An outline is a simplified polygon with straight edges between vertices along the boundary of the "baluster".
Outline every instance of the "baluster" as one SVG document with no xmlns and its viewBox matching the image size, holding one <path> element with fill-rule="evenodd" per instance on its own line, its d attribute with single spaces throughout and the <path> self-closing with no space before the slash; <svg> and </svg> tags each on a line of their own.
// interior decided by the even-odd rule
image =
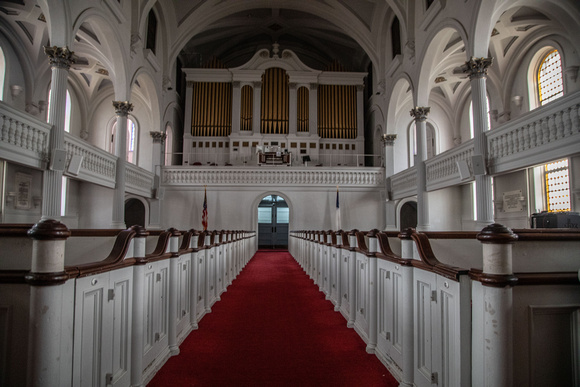
<svg viewBox="0 0 580 387">
<path fill-rule="evenodd" d="M 564 111 L 560 111 L 555 115 L 556 121 L 556 125 L 557 131 L 556 135 L 557 139 L 561 139 L 565 137 L 563 119 L 564 121 Z"/>
<path fill-rule="evenodd" d="M 9 143 L 11 144 L 15 144 L 15 123 L 11 117 L 9 120 Z"/>
<path fill-rule="evenodd" d="M 530 148 L 530 129 L 529 131 L 530 125 L 528 124 L 523 127 L 522 126 L 523 145 L 522 143 L 523 149 L 524 150 L 526 150 Z"/>
<path fill-rule="evenodd" d="M 571 115 L 572 107 L 565 109 L 564 108 L 562 120 L 563 122 L 563 137 L 566 137 L 572 134 L 572 128 Z"/>
<path fill-rule="evenodd" d="M 544 143 L 542 130 L 540 121 L 536 121 L 533 123 L 535 130 L 534 128 L 536 135 L 536 142 L 535 146 L 538 147 L 542 145 Z"/>
<path fill-rule="evenodd" d="M 555 121 L 555 114 L 551 114 L 553 115 L 549 115 L 547 119 L 547 123 L 549 131 L 549 136 L 550 142 L 552 142 L 556 140 L 557 136 L 557 129 Z"/>
<path fill-rule="evenodd" d="M 579 104 L 575 104 L 577 105 L 572 106 L 570 110 L 571 122 L 572 126 L 571 124 L 570 134 L 576 134 L 580 132 L 579 115 Z"/>
<path fill-rule="evenodd" d="M 28 125 L 24 125 L 26 126 L 23 126 L 23 147 L 24 147 L 28 150 L 32 149 L 31 148 L 31 133 L 32 127 Z"/>
<path fill-rule="evenodd" d="M 17 147 L 22 147 L 22 122 L 18 121 L 17 120 L 14 136 L 15 140 L 14 145 L 15 143 Z"/>
<path fill-rule="evenodd" d="M 2 142 L 8 142 L 9 137 L 8 132 L 8 128 L 6 124 L 7 120 L 7 117 L 1 113 L 0 118 L 2 120 L 0 136 L 1 136 L 0 139 Z"/>
<path fill-rule="evenodd" d="M 542 118 L 544 119 L 540 119 L 540 123 L 542 130 L 543 145 L 549 143 L 550 140 L 549 135 L 549 130 L 548 123 L 546 118 Z"/>
<path fill-rule="evenodd" d="M 534 125 L 533 123 L 527 125 L 528 134 L 529 143 L 527 147 L 527 149 L 530 149 L 536 146 L 536 134 Z"/>
</svg>

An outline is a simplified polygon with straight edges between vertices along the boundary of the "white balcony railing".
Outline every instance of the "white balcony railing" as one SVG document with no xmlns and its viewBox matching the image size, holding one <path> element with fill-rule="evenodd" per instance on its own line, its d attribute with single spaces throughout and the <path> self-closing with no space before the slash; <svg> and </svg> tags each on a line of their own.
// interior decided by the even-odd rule
<svg viewBox="0 0 580 387">
<path fill-rule="evenodd" d="M 366 168 L 362 169 L 346 167 L 342 168 L 304 167 L 283 167 L 278 168 L 262 167 L 199 167 L 193 168 L 186 166 L 169 166 L 162 168 L 162 184 L 167 185 L 195 186 L 206 185 L 215 185 L 219 186 L 230 185 L 240 186 L 244 185 L 253 186 L 257 185 L 298 186 L 302 185 L 376 187 L 381 187 L 384 183 L 384 168 Z"/>
<path fill-rule="evenodd" d="M 459 184 L 461 182 L 456 162 L 459 161 L 466 161 L 471 170 L 471 157 L 474 151 L 474 143 L 472 139 L 458 146 L 440 154 L 426 161 L 427 190 L 429 191 Z M 464 181 L 473 180 L 473 177 L 463 180 Z"/>
<path fill-rule="evenodd" d="M 392 195 L 393 199 L 399 199 L 415 195 L 417 191 L 417 172 L 415 167 L 411 167 L 390 177 Z"/>
<path fill-rule="evenodd" d="M 80 169 L 76 177 L 80 180 L 89 182 L 111 188 L 115 187 L 116 181 L 116 163 L 117 157 L 101 149 L 96 147 L 77 137 L 65 132 L 65 149 L 67 152 L 67 159 L 65 172 L 69 170 L 70 161 L 74 155 L 82 156 L 82 161 Z"/>
<path fill-rule="evenodd" d="M 154 180 L 154 174 L 139 167 L 133 164 L 127 163 L 126 174 L 126 190 L 127 192 L 147 197 L 151 197 Z"/>
</svg>

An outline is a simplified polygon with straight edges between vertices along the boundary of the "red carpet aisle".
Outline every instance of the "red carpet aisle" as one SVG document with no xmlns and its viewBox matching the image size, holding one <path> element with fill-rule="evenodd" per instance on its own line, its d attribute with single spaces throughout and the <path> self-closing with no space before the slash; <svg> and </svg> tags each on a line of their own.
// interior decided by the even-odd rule
<svg viewBox="0 0 580 387">
<path fill-rule="evenodd" d="M 205 316 L 199 324 L 199 329 L 190 334 L 180 347 L 180 355 L 170 358 L 148 386 L 397 386 L 398 384 L 376 357 L 365 352 L 365 345 L 353 329 L 347 328 L 345 319 L 333 307 L 287 252 L 259 251 L 212 309 L 212 313 Z"/>
</svg>

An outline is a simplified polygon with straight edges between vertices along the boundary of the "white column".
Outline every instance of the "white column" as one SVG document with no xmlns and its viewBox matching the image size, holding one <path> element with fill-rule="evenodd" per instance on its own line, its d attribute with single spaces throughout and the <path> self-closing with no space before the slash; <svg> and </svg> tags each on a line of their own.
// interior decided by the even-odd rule
<svg viewBox="0 0 580 387">
<path fill-rule="evenodd" d="M 68 276 L 64 270 L 64 256 L 66 239 L 70 236 L 70 232 L 64 224 L 52 219 L 45 219 L 34 225 L 28 234 L 33 240 L 31 270 L 25 278 L 30 287 L 29 323 L 28 332 L 28 353 L 27 386 L 57 386 L 69 384 L 72 373 L 72 365 L 67 364 L 66 354 L 61 352 L 61 342 L 72 342 L 72 327 L 68 333 L 65 327 L 69 325 L 62 321 L 63 311 L 69 307 L 64 301 L 64 283 L 68 280 Z"/>
<path fill-rule="evenodd" d="M 357 140 L 364 140 L 364 116 L 365 118 L 364 111 L 364 85 L 356 85 L 357 90 L 356 94 L 357 102 L 356 100 L 357 106 Z M 358 150 L 362 153 L 364 153 L 364 150 Z"/>
<path fill-rule="evenodd" d="M 260 135 L 261 117 L 261 94 L 262 82 L 253 82 L 253 112 L 252 127 L 252 131 L 254 135 Z"/>
<path fill-rule="evenodd" d="M 409 265 L 402 267 L 403 317 L 402 359 L 402 378 L 399 387 L 412 387 L 414 384 L 414 317 L 413 309 L 414 299 L 414 282 L 413 267 Z M 410 262 L 413 258 L 413 246 L 414 242 L 411 238 L 410 230 L 408 229 L 398 234 L 401 241 L 401 258 Z"/>
<path fill-rule="evenodd" d="M 392 200 L 392 196 L 390 182 L 390 177 L 394 175 L 394 143 L 396 139 L 396 134 L 383 134 L 381 140 L 384 146 L 384 154 L 385 176 L 387 183 L 387 189 L 385 197 L 385 229 L 397 229 L 396 220 L 396 203 Z"/>
<path fill-rule="evenodd" d="M 297 134 L 297 83 L 290 83 L 289 86 L 289 134 L 293 135 Z"/>
<path fill-rule="evenodd" d="M 317 95 L 318 83 L 311 83 L 309 89 L 309 132 L 311 136 L 318 136 L 317 128 L 318 130 L 318 99 Z"/>
<path fill-rule="evenodd" d="M 76 57 L 72 51 L 69 51 L 68 47 L 60 47 L 55 46 L 44 48 L 45 53 L 48 57 L 51 68 L 51 78 L 49 122 L 53 126 L 50 132 L 49 143 L 51 156 L 54 157 L 57 151 L 64 151 L 64 141 L 65 133 L 64 129 L 66 110 L 66 104 L 67 82 L 70 66 L 75 63 Z M 51 164 L 48 169 L 43 172 L 42 215 L 42 219 L 61 219 L 61 204 L 62 180 L 63 170 L 60 168 L 53 169 Z"/>
<path fill-rule="evenodd" d="M 113 199 L 112 228 L 125 229 L 124 214 L 125 197 L 127 153 L 127 121 L 128 113 L 133 110 L 133 105 L 126 101 L 113 101 L 113 105 L 117 116 L 116 134 L 115 143 L 115 155 L 117 156 L 116 169 L 116 182 Z"/>
<path fill-rule="evenodd" d="M 232 134 L 236 135 L 240 134 L 240 127 L 241 105 L 241 83 L 238 81 L 234 81 L 232 84 Z"/>
<path fill-rule="evenodd" d="M 477 332 L 473 328 L 472 337 L 473 345 L 472 368 L 473 375 L 478 375 L 478 379 L 473 379 L 475 386 L 504 387 L 513 386 L 513 304 L 512 287 L 518 279 L 513 275 L 512 264 L 512 244 L 517 240 L 517 236 L 508 228 L 499 224 L 491 224 L 483 229 L 476 237 L 482 243 L 483 253 L 483 270 L 480 276 L 475 278 L 482 286 L 475 287 L 472 308 L 473 317 L 481 317 L 483 328 Z"/>
<path fill-rule="evenodd" d="M 468 73 L 470 79 L 472 98 L 473 114 L 474 136 L 474 156 L 482 156 L 486 165 L 487 163 L 487 144 L 485 132 L 489 130 L 487 98 L 486 97 L 486 87 L 487 69 L 493 62 L 492 58 L 473 58 L 464 65 L 464 72 Z M 486 174 L 475 175 L 476 191 L 477 200 L 475 204 L 477 208 L 477 217 L 476 224 L 480 227 L 484 227 L 489 224 L 493 223 L 493 206 L 492 177 Z"/>
<path fill-rule="evenodd" d="M 192 125 L 193 93 L 194 81 L 187 80 L 186 83 L 185 108 L 184 119 L 183 144 L 183 148 L 182 165 L 189 165 L 191 159 L 190 155 L 192 148 L 192 133 L 191 129 Z"/>
<path fill-rule="evenodd" d="M 132 226 L 131 229 L 136 230 L 136 234 L 134 240 L 134 255 L 135 263 L 133 266 L 133 290 L 132 313 L 131 346 L 131 386 L 143 386 L 143 381 L 142 377 L 143 373 L 144 336 L 144 286 L 145 278 L 144 271 L 147 261 L 145 257 L 146 253 L 146 238 L 149 234 L 142 226 Z"/>
<path fill-rule="evenodd" d="M 378 251 L 378 241 L 377 236 L 378 230 L 375 229 L 370 231 L 367 235 L 369 243 L 369 253 L 368 257 L 369 261 L 369 312 L 368 316 L 369 329 L 368 340 L 366 348 L 366 353 L 374 354 L 376 349 L 378 332 L 378 315 L 377 311 L 378 307 L 377 281 L 378 277 L 378 264 L 376 254 Z"/>
<path fill-rule="evenodd" d="M 427 116 L 430 111 L 430 107 L 414 107 L 410 113 L 415 118 L 416 131 L 417 153 L 415 160 L 415 166 L 417 173 L 417 230 L 429 230 L 429 219 L 428 198 L 426 190 L 426 172 L 425 161 L 427 157 L 426 130 L 426 120 Z"/>
</svg>

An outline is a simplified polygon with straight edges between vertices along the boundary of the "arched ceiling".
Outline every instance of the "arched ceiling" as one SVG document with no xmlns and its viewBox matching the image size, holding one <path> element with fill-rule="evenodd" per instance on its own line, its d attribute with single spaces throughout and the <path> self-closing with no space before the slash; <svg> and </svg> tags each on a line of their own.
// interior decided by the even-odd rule
<svg viewBox="0 0 580 387">
<path fill-rule="evenodd" d="M 365 52 L 357 42 L 334 24 L 314 14 L 292 9 L 270 7 L 250 9 L 226 16 L 210 25 L 201 32 L 192 37 L 182 49 L 179 56 L 185 67 L 202 67 L 211 57 L 216 57 L 227 67 L 236 67 L 245 63 L 260 49 L 266 48 L 271 49 L 274 43 L 278 43 L 281 51 L 287 49 L 294 51 L 304 63 L 313 68 L 323 70 L 334 62 L 339 62 L 347 71 L 366 71 L 369 60 Z M 354 3 L 363 5 L 374 3 L 366 1 Z M 182 3 L 182 0 L 175 0 L 176 3 Z M 357 14 L 359 21 L 361 15 Z"/>
</svg>

